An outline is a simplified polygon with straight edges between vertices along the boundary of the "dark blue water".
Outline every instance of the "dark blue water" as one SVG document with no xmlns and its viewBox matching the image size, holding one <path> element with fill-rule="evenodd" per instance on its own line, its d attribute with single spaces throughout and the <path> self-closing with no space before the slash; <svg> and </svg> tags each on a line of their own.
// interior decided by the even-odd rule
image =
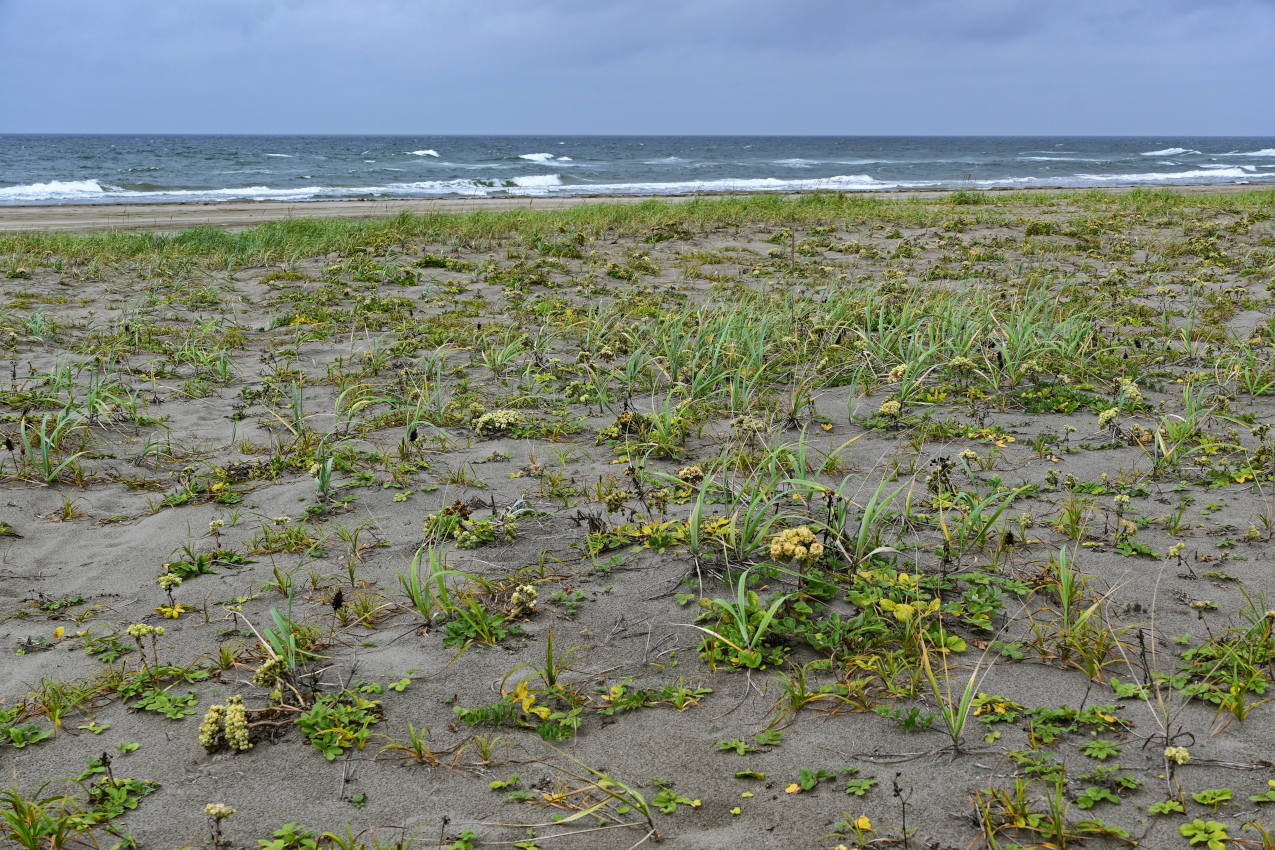
<svg viewBox="0 0 1275 850">
<path fill-rule="evenodd" d="M 873 191 L 921 188 L 999 188 L 1214 184 L 1275 184 L 1275 138 L 1229 137 L 562 137 L 222 136 L 64 136 L 0 135 L 0 205 L 269 199 L 299 201 L 326 199 L 663 194 L 742 191 Z"/>
</svg>

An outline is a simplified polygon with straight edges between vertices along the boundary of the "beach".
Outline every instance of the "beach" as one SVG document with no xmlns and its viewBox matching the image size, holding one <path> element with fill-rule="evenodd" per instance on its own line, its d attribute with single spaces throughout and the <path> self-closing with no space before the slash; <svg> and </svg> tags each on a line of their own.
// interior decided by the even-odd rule
<svg viewBox="0 0 1275 850">
<path fill-rule="evenodd" d="M 100 847 L 541 847 L 757 847 L 1185 846 L 1184 825 L 1254 840 L 1273 828 L 1269 690 L 1274 656 L 1270 539 L 1275 526 L 1275 189 L 1224 185 L 1146 188 L 461 198 L 0 206 L 0 478 L 0 768 L 4 817 L 33 818 Z"/>
<path fill-rule="evenodd" d="M 169 231 L 206 226 L 237 230 L 267 222 L 297 218 L 341 218 L 348 219 L 387 218 L 398 214 L 457 213 L 482 211 L 563 209 L 589 203 L 630 204 L 659 199 L 672 204 L 707 195 L 611 197 L 595 196 L 556 198 L 518 198 L 307 201 L 303 202 L 257 201 L 186 203 L 84 204 L 0 206 L 0 233 L 39 232 L 51 231 L 73 233 L 119 230 Z M 868 197 L 901 200 L 948 194 L 942 190 L 855 193 Z M 1175 190 L 1184 193 L 1240 193 L 1254 191 L 1252 186 L 1187 186 Z M 1037 193 L 1058 193 L 1070 191 L 1061 187 L 1030 189 Z M 1116 193 L 1134 191 L 1134 187 L 1120 187 L 1103 190 Z"/>
</svg>

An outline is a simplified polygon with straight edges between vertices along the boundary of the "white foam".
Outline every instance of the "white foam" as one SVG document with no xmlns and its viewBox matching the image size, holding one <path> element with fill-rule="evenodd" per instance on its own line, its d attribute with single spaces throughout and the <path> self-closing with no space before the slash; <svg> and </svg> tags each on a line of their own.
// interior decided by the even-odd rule
<svg viewBox="0 0 1275 850">
<path fill-rule="evenodd" d="M 512 182 L 514 186 L 526 188 L 538 188 L 562 185 L 560 176 L 556 174 L 550 174 L 548 175 L 542 175 L 522 176 L 513 178 Z"/>
<path fill-rule="evenodd" d="M 800 158 L 786 158 L 788 159 L 775 160 L 775 164 L 799 168 L 807 168 L 814 164 L 818 164 L 818 160 L 812 160 Z"/>
<path fill-rule="evenodd" d="M 34 201 L 96 199 L 101 198 L 107 190 L 96 180 L 66 181 L 53 180 L 46 183 L 38 183 L 5 187 L 0 187 L 0 201 Z"/>
<path fill-rule="evenodd" d="M 1178 147 L 1172 147 L 1160 150 L 1144 152 L 1140 155 L 1147 156 L 1172 156 L 1184 154 L 1199 154 L 1200 151 Z"/>
<path fill-rule="evenodd" d="M 518 158 L 531 161 L 540 162 L 550 161 L 554 159 L 554 155 L 550 153 L 531 153 L 529 154 L 521 154 Z"/>
<path fill-rule="evenodd" d="M 558 156 L 555 161 L 572 161 L 572 158 L 568 156 Z"/>
<path fill-rule="evenodd" d="M 160 200 L 170 197 L 196 199 L 223 200 L 282 200 L 305 199 L 323 191 L 323 187 L 313 186 L 288 189 L 276 189 L 266 186 L 250 186 L 213 189 L 187 190 L 134 191 L 124 191 L 117 194 L 122 197 L 145 197 Z"/>
<path fill-rule="evenodd" d="M 644 164 L 652 165 L 663 164 L 669 164 L 685 162 L 688 160 L 675 156 L 668 156 L 663 158 L 648 160 L 644 161 Z"/>
<path fill-rule="evenodd" d="M 283 158 L 295 158 L 295 155 L 286 154 L 280 153 L 268 153 L 264 155 L 268 157 Z"/>
<path fill-rule="evenodd" d="M 1076 174 L 1077 179 L 1094 182 L 1138 183 L 1149 182 L 1165 182 L 1179 180 L 1189 180 L 1229 178 L 1241 179 L 1249 176 L 1249 172 L 1239 167 L 1224 167 L 1222 168 L 1203 168 L 1177 172 L 1134 173 L 1101 175 L 1093 174 Z"/>
<path fill-rule="evenodd" d="M 369 191 L 375 193 L 427 195 L 459 195 L 471 197 L 484 197 L 491 193 L 491 187 L 475 181 L 462 179 L 436 181 L 424 181 L 402 184 L 391 184 L 385 187 L 377 187 Z"/>
<path fill-rule="evenodd" d="M 562 188 L 569 194 L 637 195 L 644 194 L 691 194 L 701 192 L 763 192 L 786 191 L 847 191 L 896 188 L 904 185 L 881 182 L 867 175 L 843 175 L 825 178 L 795 179 L 787 180 L 775 178 L 726 178 L 709 180 L 602 184 L 577 184 Z M 508 189 L 509 194 L 528 195 L 562 194 L 562 192 L 552 192 L 550 186 L 519 186 Z"/>
<path fill-rule="evenodd" d="M 1275 157 L 1275 148 L 1265 148 L 1256 151 L 1246 152 L 1233 152 L 1218 154 L 1216 156 L 1244 156 L 1267 157 Z"/>
<path fill-rule="evenodd" d="M 1111 161 L 1107 159 L 1059 156 L 1032 156 L 1020 155 L 1016 158 L 1023 161 L 1052 161 L 1102 163 Z"/>
<path fill-rule="evenodd" d="M 420 156 L 439 157 L 439 154 L 434 149 L 424 149 L 410 152 L 411 155 Z"/>
</svg>

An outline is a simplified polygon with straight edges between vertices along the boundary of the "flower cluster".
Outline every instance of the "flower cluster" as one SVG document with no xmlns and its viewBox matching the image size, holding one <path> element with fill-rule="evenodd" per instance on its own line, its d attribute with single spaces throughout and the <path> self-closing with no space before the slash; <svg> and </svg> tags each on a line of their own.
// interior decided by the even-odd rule
<svg viewBox="0 0 1275 850">
<path fill-rule="evenodd" d="M 199 744 L 210 752 L 219 748 L 223 742 L 235 750 L 244 751 L 251 748 L 250 733 L 246 712 L 241 695 L 231 695 L 224 705 L 218 704 L 210 706 L 200 726 L 199 733 Z"/>
<path fill-rule="evenodd" d="M 276 684 L 281 674 L 286 671 L 286 662 L 283 656 L 276 656 L 271 657 L 258 668 L 253 677 L 253 683 L 260 687 L 267 688 Z"/>
<path fill-rule="evenodd" d="M 471 426 L 476 433 L 483 436 L 499 435 L 526 425 L 526 420 L 522 413 L 512 410 L 500 409 L 485 413 L 475 419 Z"/>
<path fill-rule="evenodd" d="M 1165 747 L 1163 754 L 1166 760 L 1176 765 L 1184 765 L 1188 763 L 1190 756 L 1186 747 Z"/>
<path fill-rule="evenodd" d="M 680 480 L 687 483 L 693 483 L 701 481 L 704 476 L 704 470 L 698 465 L 679 468 L 675 471 L 675 476 Z"/>
<path fill-rule="evenodd" d="M 163 626 L 153 626 L 143 623 L 135 623 L 127 627 L 126 633 L 138 641 L 147 636 L 160 637 L 164 635 L 165 631 Z"/>
<path fill-rule="evenodd" d="M 243 704 L 242 695 L 232 695 L 227 700 L 224 724 L 227 742 L 234 749 L 243 751 L 251 748 L 250 735 L 247 719 L 246 710 Z"/>
<path fill-rule="evenodd" d="M 1126 519 L 1120 519 L 1118 523 L 1115 537 L 1117 541 L 1126 540 L 1135 536 L 1138 530 L 1136 524 Z"/>
<path fill-rule="evenodd" d="M 199 729 L 198 743 L 210 752 L 218 748 L 226 711 L 226 707 L 222 705 L 212 705 L 207 711 Z"/>
<path fill-rule="evenodd" d="M 205 815 L 219 821 L 228 817 L 236 813 L 234 808 L 221 803 L 211 803 L 206 805 L 204 811 Z"/>
<path fill-rule="evenodd" d="M 515 618 L 531 616 L 536 612 L 538 593 L 534 585 L 519 585 L 515 590 L 510 599 L 511 610 L 510 615 Z"/>
<path fill-rule="evenodd" d="M 1143 401 L 1143 397 L 1136 383 L 1128 378 L 1123 377 L 1119 379 L 1123 401 L 1131 405 L 1137 405 Z"/>
<path fill-rule="evenodd" d="M 782 562 L 796 561 L 800 566 L 807 566 L 817 561 L 823 555 L 824 547 L 815 537 L 814 533 L 806 526 L 784 530 L 772 538 L 770 548 L 770 558 Z"/>
<path fill-rule="evenodd" d="M 894 399 L 888 399 L 881 404 L 878 410 L 878 414 L 884 416 L 892 418 L 897 418 L 901 416 L 902 412 L 902 406 L 900 402 Z"/>
<path fill-rule="evenodd" d="M 1109 408 L 1100 412 L 1098 419 L 1099 427 L 1104 429 L 1112 425 L 1119 412 L 1117 408 Z"/>
<path fill-rule="evenodd" d="M 157 581 L 161 588 L 166 591 L 170 591 L 175 588 L 181 585 L 183 581 L 181 577 L 173 573 L 165 572 L 158 577 Z"/>
</svg>

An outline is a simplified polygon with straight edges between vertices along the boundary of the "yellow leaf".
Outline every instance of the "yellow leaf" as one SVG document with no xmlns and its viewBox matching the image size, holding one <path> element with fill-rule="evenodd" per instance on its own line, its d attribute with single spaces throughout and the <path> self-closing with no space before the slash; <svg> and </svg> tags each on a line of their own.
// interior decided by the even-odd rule
<svg viewBox="0 0 1275 850">
<path fill-rule="evenodd" d="M 785 793 L 790 794 L 796 794 L 801 793 L 801 789 L 800 785 L 796 783 L 793 783 L 785 788 Z"/>
<path fill-rule="evenodd" d="M 53 637 L 56 642 L 62 639 L 65 633 L 65 627 L 59 626 L 54 630 Z"/>
<path fill-rule="evenodd" d="M 863 831 L 872 831 L 872 826 L 869 818 L 865 815 L 858 817 L 855 823 L 856 828 Z"/>
</svg>

